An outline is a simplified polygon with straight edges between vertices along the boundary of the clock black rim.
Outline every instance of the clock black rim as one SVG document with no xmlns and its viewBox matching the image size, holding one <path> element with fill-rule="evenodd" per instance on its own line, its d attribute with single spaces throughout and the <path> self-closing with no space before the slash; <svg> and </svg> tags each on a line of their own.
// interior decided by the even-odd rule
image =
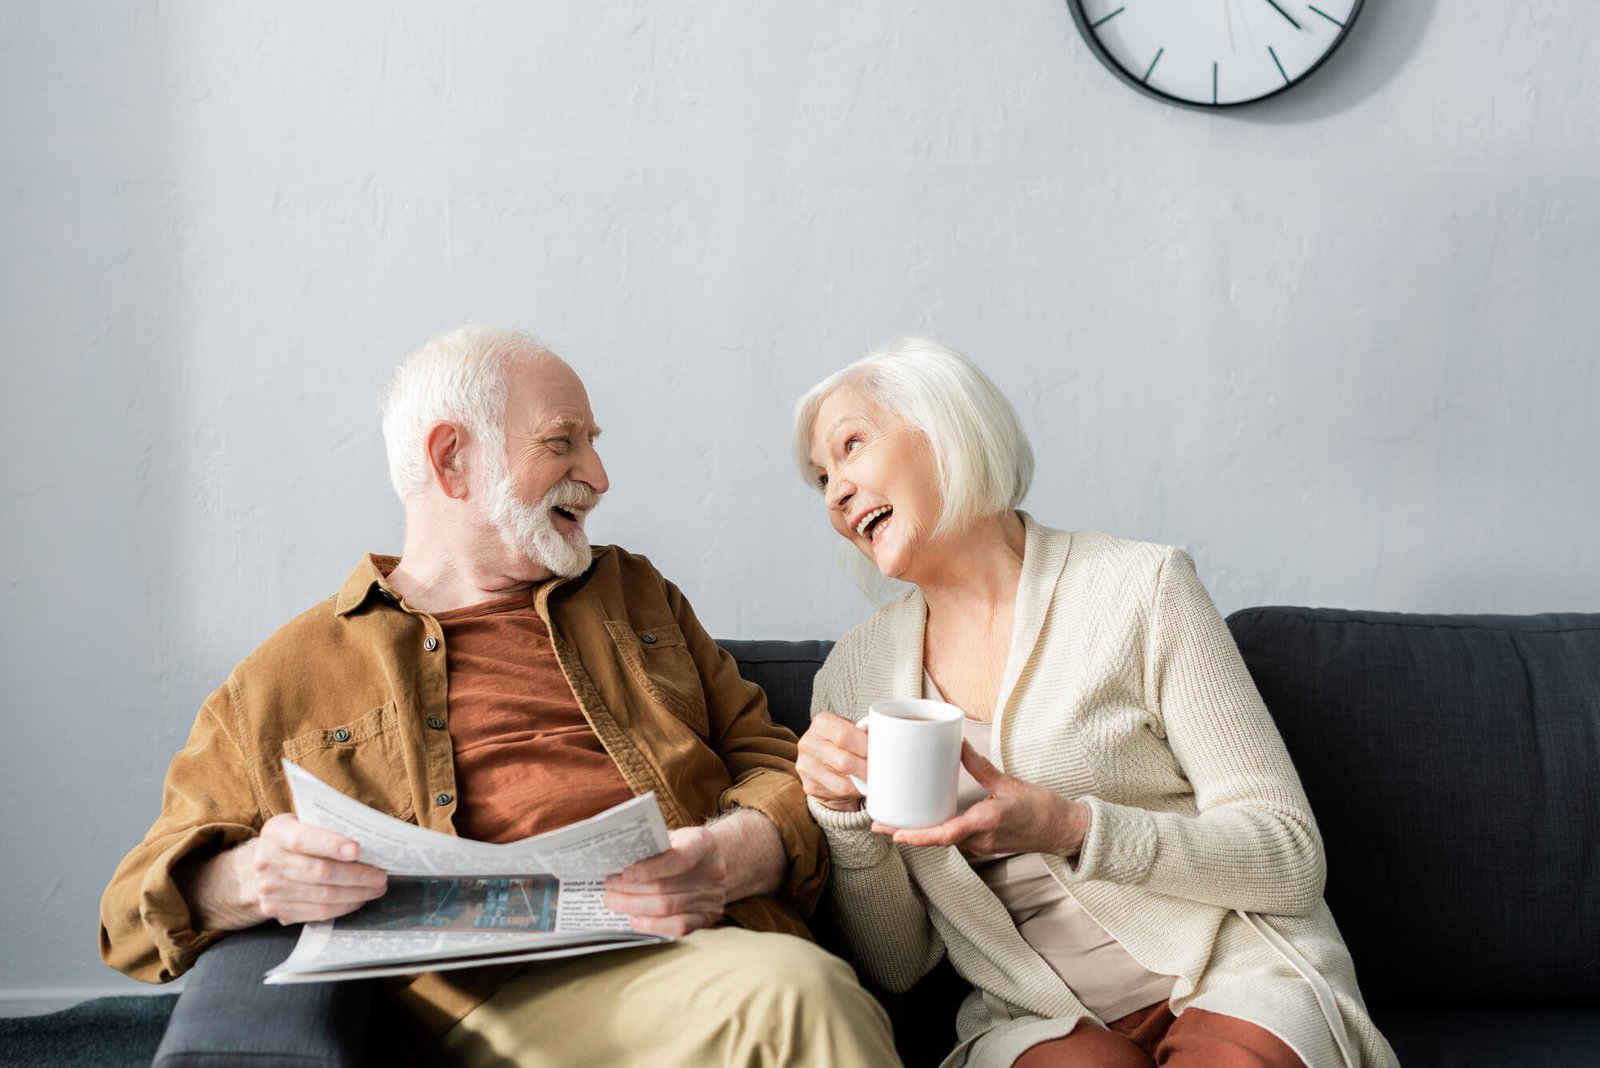
<svg viewBox="0 0 1600 1068">
<path fill-rule="evenodd" d="M 1204 112 L 1212 112 L 1249 107 L 1274 98 L 1305 83 L 1342 47 L 1356 24 L 1366 0 L 1356 0 L 1339 34 L 1327 51 L 1298 78 L 1258 97 L 1225 103 L 1209 103 L 1186 100 L 1163 92 L 1136 78 L 1113 59 L 1096 36 L 1082 8 L 1083 0 L 1064 0 L 1082 37 L 1101 64 L 1125 84 L 1147 96 L 1168 104 Z"/>
</svg>

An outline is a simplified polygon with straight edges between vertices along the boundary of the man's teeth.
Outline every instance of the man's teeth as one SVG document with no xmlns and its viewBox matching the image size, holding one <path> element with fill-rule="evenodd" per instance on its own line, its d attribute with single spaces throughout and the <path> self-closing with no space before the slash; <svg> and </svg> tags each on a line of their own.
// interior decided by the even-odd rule
<svg viewBox="0 0 1600 1068">
<path fill-rule="evenodd" d="M 871 511 L 862 517 L 858 522 L 855 529 L 859 536 L 867 537 L 867 532 L 876 521 L 892 512 L 892 506 L 885 505 Z"/>
</svg>

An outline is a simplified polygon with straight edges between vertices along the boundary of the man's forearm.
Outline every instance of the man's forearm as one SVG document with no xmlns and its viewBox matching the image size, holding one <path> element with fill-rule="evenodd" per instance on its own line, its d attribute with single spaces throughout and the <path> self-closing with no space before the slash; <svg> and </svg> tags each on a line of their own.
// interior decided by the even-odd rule
<svg viewBox="0 0 1600 1068">
<path fill-rule="evenodd" d="M 716 835 L 727 873 L 727 900 L 731 902 L 776 891 L 784 883 L 789 867 L 787 852 L 779 830 L 770 818 L 755 809 L 737 807 L 709 824 L 707 829 Z"/>
<path fill-rule="evenodd" d="M 173 875 L 190 910 L 192 929 L 199 931 L 223 931 L 240 930 L 257 925 L 267 919 L 245 888 L 251 883 L 250 861 L 257 840 L 253 839 L 231 849 L 186 864 Z"/>
</svg>

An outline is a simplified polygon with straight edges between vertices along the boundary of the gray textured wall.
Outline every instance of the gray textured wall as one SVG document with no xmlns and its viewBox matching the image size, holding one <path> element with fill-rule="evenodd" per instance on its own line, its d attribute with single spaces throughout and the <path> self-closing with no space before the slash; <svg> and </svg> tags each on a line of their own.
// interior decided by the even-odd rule
<svg viewBox="0 0 1600 1068">
<path fill-rule="evenodd" d="M 388 368 L 432 332 L 468 319 L 532 328 L 565 353 L 590 383 L 615 492 L 593 521 L 597 535 L 652 554 L 720 636 L 833 636 L 868 610 L 842 573 L 818 503 L 786 466 L 786 414 L 794 394 L 891 332 L 928 330 L 973 353 L 1017 401 L 1042 461 L 1029 506 L 1042 521 L 1188 545 L 1223 609 L 1270 602 L 1445 611 L 1594 609 L 1600 601 L 1596 490 L 1600 244 L 1600 7 L 1572 0 L 1529 5 L 1370 0 L 1349 45 L 1307 84 L 1281 100 L 1227 116 L 1169 109 L 1127 90 L 1086 52 L 1061 1 L 825 3 L 235 4 L 0 1 L 0 342 L 6 385 L 0 693 L 6 723 L 0 999 L 129 988 L 96 961 L 95 903 L 112 866 L 157 811 L 161 775 L 203 696 L 275 624 L 334 589 L 362 550 L 397 548 L 400 513 L 385 484 L 373 399 Z"/>
</svg>

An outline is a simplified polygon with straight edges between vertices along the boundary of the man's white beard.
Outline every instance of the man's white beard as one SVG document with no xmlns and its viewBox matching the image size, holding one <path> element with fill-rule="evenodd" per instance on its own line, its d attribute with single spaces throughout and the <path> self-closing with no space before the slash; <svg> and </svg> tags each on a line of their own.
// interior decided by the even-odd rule
<svg viewBox="0 0 1600 1068">
<path fill-rule="evenodd" d="M 550 512 L 553 507 L 580 509 L 579 516 L 599 502 L 600 495 L 578 482 L 566 480 L 553 486 L 535 506 L 529 506 L 517 496 L 508 466 L 502 463 L 497 470 L 489 472 L 491 484 L 485 508 L 486 515 L 495 526 L 506 546 L 563 578 L 577 577 L 589 567 L 591 560 L 590 543 L 583 528 L 565 536 L 555 528 Z"/>
</svg>

